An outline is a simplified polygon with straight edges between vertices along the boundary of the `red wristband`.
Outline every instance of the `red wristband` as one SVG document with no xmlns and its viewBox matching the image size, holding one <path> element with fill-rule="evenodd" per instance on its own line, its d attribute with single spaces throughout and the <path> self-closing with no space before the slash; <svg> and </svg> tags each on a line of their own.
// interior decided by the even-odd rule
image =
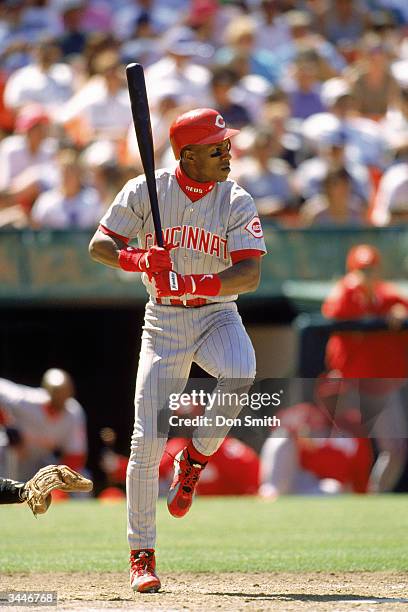
<svg viewBox="0 0 408 612">
<path fill-rule="evenodd" d="M 126 271 L 131 272 L 143 272 L 145 268 L 142 268 L 140 264 L 143 256 L 147 251 L 142 249 L 138 249 L 131 247 L 126 248 L 128 249 L 121 249 L 119 253 L 118 262 L 121 268 Z"/>
<path fill-rule="evenodd" d="M 218 274 L 195 274 L 193 275 L 187 275 L 183 277 L 185 282 L 185 293 L 208 296 L 216 296 L 219 294 L 221 287 L 221 282 Z"/>
</svg>

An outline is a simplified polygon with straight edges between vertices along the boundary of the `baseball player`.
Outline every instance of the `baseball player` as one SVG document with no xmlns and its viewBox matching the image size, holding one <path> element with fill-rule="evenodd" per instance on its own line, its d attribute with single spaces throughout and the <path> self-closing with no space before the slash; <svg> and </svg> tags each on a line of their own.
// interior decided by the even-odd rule
<svg viewBox="0 0 408 612">
<path fill-rule="evenodd" d="M 345 381 L 322 375 L 316 381 L 314 401 L 295 405 L 278 411 L 280 426 L 272 431 L 270 436 L 265 442 L 261 451 L 261 484 L 259 492 L 261 496 L 273 500 L 283 494 L 318 494 L 348 492 L 363 493 L 367 492 L 369 476 L 372 465 L 372 450 L 370 440 L 361 436 L 357 410 L 347 405 L 340 407 L 339 399 L 348 391 Z"/>
<path fill-rule="evenodd" d="M 228 177 L 230 170 L 230 139 L 239 131 L 227 128 L 224 119 L 215 109 L 201 108 L 180 115 L 170 127 L 170 140 L 174 154 L 179 163 L 175 170 L 162 169 L 156 172 L 157 192 L 166 248 L 156 246 L 145 175 L 130 180 L 118 195 L 105 215 L 90 245 L 91 256 L 97 261 L 130 272 L 140 272 L 150 297 L 146 307 L 135 396 L 135 424 L 127 473 L 128 537 L 131 553 L 131 586 L 135 592 L 158 591 L 161 583 L 155 572 L 155 508 L 158 491 L 158 470 L 167 437 L 158 435 L 158 414 L 172 393 L 182 393 L 188 379 L 191 363 L 195 362 L 218 381 L 216 391 L 220 393 L 238 388 L 249 388 L 255 376 L 255 359 L 254 350 L 237 311 L 235 301 L 239 294 L 255 290 L 259 282 L 261 257 L 265 252 L 262 229 L 252 197 Z M 193 438 L 174 459 L 175 476 L 167 500 L 169 512 L 176 517 L 183 517 L 190 508 L 197 481 L 209 458 L 219 448 L 229 429 L 228 425 L 214 429 L 203 427 L 196 428 Z M 239 406 L 223 406 L 220 401 L 212 408 L 212 417 L 222 413 L 234 418 L 240 410 Z M 128 247 L 128 241 L 138 238 L 138 248 Z M 172 268 L 176 274 L 172 281 L 169 272 Z"/>
<path fill-rule="evenodd" d="M 0 378 L 0 415 L 5 426 L 9 425 L 18 432 L 17 444 L 8 446 L 6 450 L 9 456 L 5 461 L 6 465 L 15 465 L 7 471 L 7 476 L 23 481 L 28 480 L 35 471 L 50 463 L 55 463 L 57 452 L 62 454 L 61 461 L 76 470 L 81 470 L 85 464 L 87 449 L 85 414 L 81 405 L 72 396 L 74 391 L 73 382 L 69 374 L 63 370 L 52 368 L 44 373 L 40 389 L 18 384 L 6 379 Z"/>
<path fill-rule="evenodd" d="M 354 380 L 354 401 L 360 408 L 369 435 L 376 438 L 379 454 L 371 474 L 369 489 L 374 492 L 387 492 L 392 491 L 403 471 L 407 455 L 406 439 L 408 434 L 406 412 L 400 392 L 408 377 L 408 334 L 400 329 L 402 324 L 408 317 L 408 301 L 394 285 L 381 278 L 381 254 L 374 246 L 360 243 L 349 250 L 346 262 L 347 274 L 338 281 L 322 306 L 323 316 L 335 319 L 361 319 L 367 316 L 384 317 L 390 330 L 374 332 L 336 332 L 330 336 L 326 349 L 327 366 L 341 377 Z"/>
</svg>

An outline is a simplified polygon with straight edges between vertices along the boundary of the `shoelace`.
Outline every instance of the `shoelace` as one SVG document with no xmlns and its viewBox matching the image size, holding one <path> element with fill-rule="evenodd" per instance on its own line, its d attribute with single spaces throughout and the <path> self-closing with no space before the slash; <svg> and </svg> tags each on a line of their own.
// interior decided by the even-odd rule
<svg viewBox="0 0 408 612">
<path fill-rule="evenodd" d="M 187 463 L 187 467 L 184 471 L 183 475 L 184 479 L 183 489 L 186 493 L 190 493 L 192 488 L 196 485 L 200 475 L 201 470 L 205 467 L 206 464 L 203 465 L 191 464 L 188 457 L 185 461 Z M 165 449 L 165 453 L 171 457 L 175 462 L 176 460 L 180 466 L 180 460 L 166 450 Z"/>
<path fill-rule="evenodd" d="M 184 472 L 184 478 L 183 489 L 186 493 L 190 493 L 197 483 L 202 469 L 203 469 L 200 465 L 199 467 L 189 464 Z"/>
<path fill-rule="evenodd" d="M 146 572 L 150 573 L 154 573 L 154 565 L 153 560 L 154 558 L 152 553 L 142 551 L 137 555 L 131 555 L 131 570 L 137 572 L 138 575 L 142 575 L 146 573 Z"/>
</svg>

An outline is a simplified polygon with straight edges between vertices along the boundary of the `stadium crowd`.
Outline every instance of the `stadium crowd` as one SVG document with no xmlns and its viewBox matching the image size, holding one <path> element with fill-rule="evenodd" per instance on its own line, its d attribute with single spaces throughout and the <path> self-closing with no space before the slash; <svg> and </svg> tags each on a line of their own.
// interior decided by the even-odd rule
<svg viewBox="0 0 408 612">
<path fill-rule="evenodd" d="M 132 60 L 144 64 L 151 109 L 157 168 L 175 164 L 168 142 L 168 127 L 175 116 L 184 110 L 199 106 L 217 107 L 230 126 L 243 130 L 233 143 L 233 176 L 254 195 L 260 213 L 284 226 L 383 225 L 404 222 L 408 209 L 408 7 L 403 0 L 86 0 L 5 0 L 0 7 L 0 227 L 93 228 L 113 196 L 129 177 L 142 170 L 131 120 L 123 65 Z"/>
</svg>

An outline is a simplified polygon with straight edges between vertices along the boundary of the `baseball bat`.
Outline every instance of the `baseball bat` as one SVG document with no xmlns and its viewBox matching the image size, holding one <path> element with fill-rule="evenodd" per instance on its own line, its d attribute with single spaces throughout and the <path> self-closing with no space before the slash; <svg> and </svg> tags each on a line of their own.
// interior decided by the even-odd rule
<svg viewBox="0 0 408 612">
<path fill-rule="evenodd" d="M 156 187 L 153 142 L 149 107 L 148 102 L 143 68 L 141 64 L 135 63 L 129 63 L 126 68 L 126 72 L 131 108 L 134 126 L 143 167 L 145 173 L 157 244 L 160 248 L 164 246 L 162 229 Z"/>
</svg>

